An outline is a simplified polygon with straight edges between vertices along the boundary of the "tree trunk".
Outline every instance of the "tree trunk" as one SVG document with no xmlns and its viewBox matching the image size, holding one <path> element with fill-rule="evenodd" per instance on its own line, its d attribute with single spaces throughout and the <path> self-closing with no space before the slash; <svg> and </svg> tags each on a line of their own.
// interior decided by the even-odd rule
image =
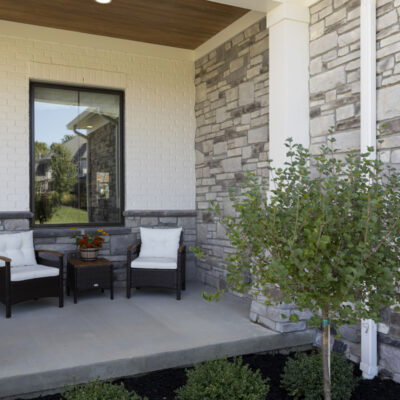
<svg viewBox="0 0 400 400">
<path fill-rule="evenodd" d="M 324 394 L 324 400 L 331 400 L 331 378 L 330 369 L 331 371 L 330 364 L 330 322 L 327 314 L 324 313 L 323 317 L 322 328 L 322 346 L 321 350 L 322 358 L 323 382 Z"/>
</svg>

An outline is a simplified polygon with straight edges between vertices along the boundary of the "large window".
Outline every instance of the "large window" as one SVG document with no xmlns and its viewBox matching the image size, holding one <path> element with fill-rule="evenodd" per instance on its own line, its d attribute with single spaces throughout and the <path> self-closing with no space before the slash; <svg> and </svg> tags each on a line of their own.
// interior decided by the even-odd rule
<svg viewBox="0 0 400 400">
<path fill-rule="evenodd" d="M 123 93 L 115 91 L 67 87 L 35 83 L 31 83 L 32 184 L 32 209 L 34 213 L 35 225 L 92 224 L 121 224 L 122 197 L 123 199 L 121 182 L 122 172 L 122 121 Z"/>
</svg>

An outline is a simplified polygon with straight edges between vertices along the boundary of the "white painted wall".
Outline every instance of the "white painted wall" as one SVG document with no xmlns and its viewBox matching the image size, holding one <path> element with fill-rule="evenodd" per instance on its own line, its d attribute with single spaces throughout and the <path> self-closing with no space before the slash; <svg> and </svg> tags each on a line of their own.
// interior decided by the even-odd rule
<svg viewBox="0 0 400 400">
<path fill-rule="evenodd" d="M 139 210 L 182 210 L 195 208 L 195 169 L 194 142 L 195 130 L 194 101 L 195 97 L 193 52 L 170 48 L 53 29 L 0 21 L 0 180 L 2 187 L 0 194 L 0 211 L 29 211 L 29 80 L 120 89 L 125 90 L 125 189 L 126 195 L 125 208 Z"/>
</svg>

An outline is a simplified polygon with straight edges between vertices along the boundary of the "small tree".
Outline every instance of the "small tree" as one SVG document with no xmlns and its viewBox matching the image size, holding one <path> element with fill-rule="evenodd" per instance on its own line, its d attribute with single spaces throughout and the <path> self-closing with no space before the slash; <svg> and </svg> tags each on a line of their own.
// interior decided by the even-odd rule
<svg viewBox="0 0 400 400">
<path fill-rule="evenodd" d="M 381 309 L 399 302 L 400 262 L 400 174 L 390 167 L 384 168 L 382 162 L 370 159 L 368 154 L 347 153 L 343 162 L 331 146 L 321 146 L 320 155 L 313 156 L 303 146 L 288 140 L 286 144 L 288 151 L 285 166 L 281 169 L 269 168 L 273 188 L 266 197 L 266 182 L 262 182 L 253 174 L 249 173 L 241 194 L 237 195 L 232 190 L 230 196 L 236 215 L 222 218 L 222 223 L 226 226 L 227 234 L 237 251 L 227 257 L 227 281 L 235 291 L 243 292 L 250 286 L 268 297 L 267 305 L 276 302 L 289 304 L 294 303 L 302 310 L 309 309 L 313 313 L 312 324 L 322 324 L 322 361 L 325 399 L 330 400 L 330 351 L 329 334 L 331 325 L 351 324 L 363 319 L 379 320 Z M 273 298 L 270 290 L 271 286 L 279 289 L 282 295 L 279 299 Z M 253 278 L 252 284 L 245 279 L 250 273 Z M 294 313 L 290 318 L 294 323 L 299 319 Z M 214 204 L 215 213 L 221 214 L 219 206 Z"/>
<path fill-rule="evenodd" d="M 54 143 L 51 147 L 51 158 L 50 165 L 52 173 L 52 188 L 58 195 L 59 199 L 61 199 L 61 194 L 71 192 L 77 182 L 77 167 L 73 160 L 71 152 L 62 144 Z"/>
<path fill-rule="evenodd" d="M 47 155 L 48 154 L 50 150 L 47 144 L 48 143 L 35 141 L 34 145 L 35 155 L 35 159 L 36 161 L 40 159 L 43 155 Z"/>
</svg>

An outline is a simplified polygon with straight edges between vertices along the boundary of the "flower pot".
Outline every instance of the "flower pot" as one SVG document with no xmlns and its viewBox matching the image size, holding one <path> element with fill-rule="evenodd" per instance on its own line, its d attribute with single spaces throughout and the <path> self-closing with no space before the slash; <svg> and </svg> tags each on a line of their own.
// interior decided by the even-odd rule
<svg viewBox="0 0 400 400">
<path fill-rule="evenodd" d="M 92 248 L 88 249 L 80 249 L 80 256 L 83 261 L 94 261 L 97 259 L 99 250 L 98 248 Z"/>
</svg>

